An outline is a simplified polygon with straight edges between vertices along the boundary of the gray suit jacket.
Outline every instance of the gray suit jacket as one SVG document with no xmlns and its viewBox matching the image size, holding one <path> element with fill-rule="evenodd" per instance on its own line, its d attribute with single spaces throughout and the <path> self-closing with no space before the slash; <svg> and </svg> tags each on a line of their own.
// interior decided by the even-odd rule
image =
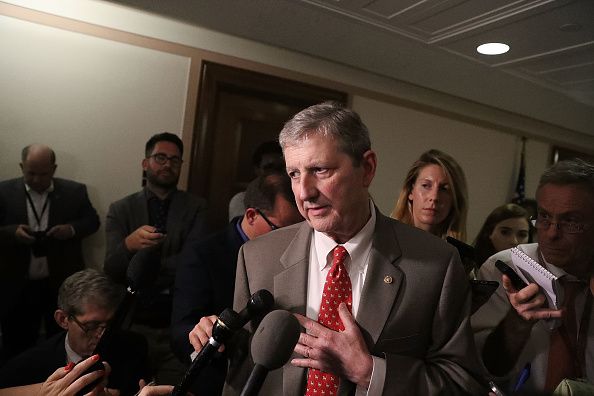
<svg viewBox="0 0 594 396">
<path fill-rule="evenodd" d="M 390 395 L 402 394 L 413 395 L 486 394 L 469 324 L 469 299 L 468 282 L 458 255 L 452 247 L 434 236 L 386 217 L 377 212 L 377 219 L 368 269 L 356 320 L 361 329 L 371 354 L 386 359 L 386 376 L 383 394 Z M 268 289 L 274 294 L 276 308 L 302 314 L 306 312 L 308 263 L 312 229 L 306 222 L 272 232 L 245 244 L 239 252 L 234 303 L 235 311 L 244 308 L 251 294 L 260 289 Z M 303 395 L 307 370 L 287 364 L 283 368 L 269 373 L 260 394 L 273 395 Z M 253 365 L 249 352 L 248 337 L 239 342 L 231 360 L 224 394 L 239 394 Z M 340 381 L 340 395 L 354 394 L 355 386 L 347 381 Z M 253 323 L 245 327 L 253 334 L 255 327 Z M 391 282 L 385 280 L 389 275 Z"/>
<path fill-rule="evenodd" d="M 161 289 L 173 286 L 175 274 L 176 263 L 173 257 L 179 253 L 188 238 L 198 239 L 205 234 L 205 222 L 203 216 L 206 205 L 204 199 L 196 197 L 189 193 L 181 191 L 175 191 L 169 207 L 167 222 L 167 236 L 161 248 L 161 267 L 159 276 L 157 280 L 157 288 Z M 106 273 L 119 282 L 125 284 L 127 267 L 134 254 L 129 252 L 125 246 L 124 241 L 126 237 L 140 226 L 149 224 L 149 217 L 147 201 L 144 189 L 111 204 L 106 219 L 106 255 L 104 267 Z"/>
</svg>

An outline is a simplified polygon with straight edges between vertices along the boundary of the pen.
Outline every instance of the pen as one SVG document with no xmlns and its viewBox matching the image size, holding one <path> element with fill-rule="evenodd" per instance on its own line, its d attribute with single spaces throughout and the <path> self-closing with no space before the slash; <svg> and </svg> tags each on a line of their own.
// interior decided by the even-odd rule
<svg viewBox="0 0 594 396">
<path fill-rule="evenodd" d="M 516 384 L 514 388 L 514 392 L 515 392 L 519 391 L 528 379 L 530 376 L 531 365 L 529 361 L 524 367 L 521 372 L 519 376 Z"/>
</svg>

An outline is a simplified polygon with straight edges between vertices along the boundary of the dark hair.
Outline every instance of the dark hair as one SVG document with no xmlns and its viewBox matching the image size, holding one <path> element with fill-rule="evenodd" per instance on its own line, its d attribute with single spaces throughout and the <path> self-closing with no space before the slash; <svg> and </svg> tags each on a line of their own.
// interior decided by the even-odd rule
<svg viewBox="0 0 594 396">
<path fill-rule="evenodd" d="M 256 167 L 260 167 L 262 159 L 263 159 L 264 155 L 271 154 L 276 154 L 282 157 L 282 149 L 277 141 L 267 141 L 262 143 L 257 147 L 252 156 L 252 164 Z"/>
<path fill-rule="evenodd" d="M 56 156 L 54 151 L 49 147 L 36 144 L 30 144 L 23 148 L 21 154 L 21 162 L 24 163 L 26 162 L 30 149 L 34 146 L 38 146 L 45 147 L 49 152 L 50 156 L 50 160 L 52 165 L 56 163 Z"/>
<path fill-rule="evenodd" d="M 337 102 L 325 102 L 307 108 L 298 113 L 290 120 L 286 122 L 279 136 L 279 142 L 284 151 L 289 146 L 296 146 L 311 135 L 318 134 L 335 139 L 341 151 L 349 155 L 352 159 L 354 166 L 360 166 L 364 153 L 371 149 L 371 144 L 368 130 L 358 114 Z"/>
<path fill-rule="evenodd" d="M 548 168 L 541 176 L 537 190 L 546 184 L 566 185 L 571 184 L 579 184 L 584 186 L 590 193 L 594 194 L 594 165 L 584 160 L 577 158 L 560 161 Z"/>
<path fill-rule="evenodd" d="M 530 221 L 528 212 L 520 206 L 512 203 L 509 203 L 496 208 L 488 215 L 477 236 L 474 242 L 475 252 L 475 256 L 477 267 L 479 267 L 491 256 L 497 252 L 491 241 L 490 236 L 498 223 L 511 218 L 524 218 L 528 223 L 530 230 Z M 531 242 L 531 236 L 529 236 L 528 242 Z"/>
<path fill-rule="evenodd" d="M 468 207 L 468 197 L 466 180 L 463 170 L 453 157 L 441 151 L 432 149 L 425 152 L 413 163 L 406 176 L 391 216 L 396 219 L 406 224 L 414 225 L 414 221 L 412 217 L 412 208 L 408 197 L 411 192 L 421 170 L 427 166 L 432 164 L 440 166 L 446 175 L 451 189 L 453 201 L 451 209 L 441 228 L 441 233 L 440 237 L 450 236 L 462 241 L 466 240 L 466 222 Z"/>
<path fill-rule="evenodd" d="M 257 208 L 267 212 L 273 211 L 275 203 L 276 196 L 280 194 L 295 207 L 296 205 L 293 193 L 291 187 L 290 177 L 284 172 L 273 171 L 257 177 L 249 183 L 244 196 L 244 204 L 245 208 Z"/>
<path fill-rule="evenodd" d="M 176 145 L 180 152 L 180 156 L 184 157 L 183 156 L 183 143 L 181 139 L 177 135 L 168 132 L 164 132 L 157 134 L 153 135 L 147 142 L 145 146 L 145 157 L 149 158 L 156 144 L 163 141 L 170 142 Z"/>
<path fill-rule="evenodd" d="M 115 310 L 123 299 L 124 293 L 124 288 L 110 280 L 106 275 L 94 269 L 87 269 L 75 273 L 67 278 L 62 284 L 59 290 L 57 303 L 59 308 L 70 315 L 79 315 L 84 314 L 84 305 L 88 303 L 94 304 L 104 309 Z"/>
</svg>

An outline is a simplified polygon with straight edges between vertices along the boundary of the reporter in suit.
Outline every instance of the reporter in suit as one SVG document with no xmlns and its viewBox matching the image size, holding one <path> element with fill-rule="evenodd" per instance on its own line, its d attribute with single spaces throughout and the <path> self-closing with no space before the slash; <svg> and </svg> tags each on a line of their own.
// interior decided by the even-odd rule
<svg viewBox="0 0 594 396">
<path fill-rule="evenodd" d="M 270 173 L 261 175 L 249 183 L 244 197 L 245 211 L 243 216 L 234 218 L 226 228 L 198 242 L 188 243 L 180 255 L 175 284 L 171 329 L 172 335 L 172 347 L 178 358 L 189 365 L 191 353 L 195 351 L 194 343 L 198 353 L 201 348 L 199 341 L 193 339 L 192 330 L 201 317 L 221 313 L 224 309 L 232 307 L 238 251 L 244 243 L 278 228 L 294 224 L 303 220 L 296 206 L 289 179 L 285 172 L 274 171 Z M 226 372 L 226 360 L 224 356 L 217 359 L 204 371 L 191 389 L 194 394 L 201 395 L 220 394 L 222 389 Z"/>
<path fill-rule="evenodd" d="M 321 377 L 338 377 L 327 394 L 404 394 L 419 395 L 486 394 L 469 324 L 469 293 L 465 274 L 456 251 L 437 237 L 384 216 L 373 205 L 368 190 L 376 170 L 376 156 L 371 147 L 367 129 L 357 114 L 335 103 L 324 103 L 303 110 L 286 123 L 279 137 L 298 207 L 306 222 L 275 231 L 244 245 L 239 252 L 233 309 L 242 309 L 252 293 L 263 287 L 273 292 L 277 308 L 293 311 L 306 331 L 300 335 L 292 360 L 281 369 L 268 374 L 261 394 L 289 395 L 314 394 L 312 387 L 321 380 L 306 377 L 318 368 Z M 332 259 L 331 253 L 338 244 L 346 249 L 345 267 L 352 289 L 352 300 L 340 303 L 337 314 L 345 330 L 335 331 L 317 322 L 326 281 Z M 224 393 L 230 395 L 239 393 L 253 365 L 248 353 L 239 353 L 241 349 L 250 349 L 247 344 L 232 352 Z M 215 317 L 205 317 L 200 322 L 202 343 L 210 334 Z M 251 323 L 245 328 L 253 334 L 256 324 Z"/>
<path fill-rule="evenodd" d="M 132 258 L 138 254 L 143 254 L 149 261 L 156 262 L 156 266 L 145 265 L 147 272 L 142 276 L 148 279 L 152 278 L 138 295 L 137 302 L 133 315 L 133 330 L 143 334 L 149 341 L 149 353 L 159 383 L 175 384 L 184 373 L 184 368 L 171 352 L 169 332 L 172 300 L 172 292 L 177 266 L 176 256 L 181 252 L 186 241 L 199 237 L 204 232 L 205 224 L 203 216 L 206 205 L 205 200 L 177 188 L 182 162 L 183 144 L 179 136 L 166 132 L 153 135 L 146 143 L 142 167 L 146 174 L 147 182 L 146 187 L 111 204 L 106 219 L 106 254 L 104 270 L 116 282 L 127 285 L 126 274 Z"/>
<path fill-rule="evenodd" d="M 139 380 L 148 378 L 147 351 L 147 342 L 141 335 L 127 331 L 116 330 L 110 333 L 106 343 L 104 336 L 124 295 L 124 288 L 114 283 L 105 275 L 94 269 L 86 269 L 69 276 L 61 286 L 58 297 L 58 308 L 54 314 L 55 320 L 63 330 L 49 339 L 15 357 L 0 368 L 0 387 L 17 386 L 42 382 L 56 369 L 65 366 L 68 362 L 78 363 L 88 356 L 98 354 L 102 360 L 108 362 L 111 367 L 107 387 L 119 390 L 121 396 L 136 394 L 139 389 Z"/>
<path fill-rule="evenodd" d="M 2 328 L 4 351 L 9 358 L 35 344 L 39 332 L 40 322 L 43 317 L 49 336 L 59 330 L 53 319 L 57 290 L 65 278 L 84 267 L 81 243 L 84 238 L 96 232 L 100 224 L 98 216 L 89 199 L 85 185 L 72 181 L 53 177 L 57 167 L 55 153 L 51 148 L 36 143 L 23 148 L 21 166 L 23 177 L 0 182 L 0 320 Z M 36 230 L 45 235 L 35 237 Z"/>
</svg>

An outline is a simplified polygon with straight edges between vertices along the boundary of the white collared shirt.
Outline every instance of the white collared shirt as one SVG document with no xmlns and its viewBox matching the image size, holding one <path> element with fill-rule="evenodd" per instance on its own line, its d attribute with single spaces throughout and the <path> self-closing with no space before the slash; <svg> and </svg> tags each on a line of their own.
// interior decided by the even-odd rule
<svg viewBox="0 0 594 396">
<path fill-rule="evenodd" d="M 370 208 L 371 216 L 363 228 L 352 238 L 342 245 L 349 253 L 344 263 L 350 277 L 352 289 L 352 306 L 353 316 L 356 317 L 367 270 L 371 248 L 376 219 L 375 209 L 370 200 Z M 333 239 L 322 233 L 314 230 L 314 235 L 311 241 L 310 252 L 310 263 L 308 276 L 307 317 L 317 320 L 323 291 L 327 275 L 332 263 L 332 250 L 338 245 Z"/>
<path fill-rule="evenodd" d="M 53 180 L 48 189 L 41 193 L 39 193 L 32 189 L 29 185 L 25 184 L 26 191 L 29 195 L 37 213 L 37 214 L 41 216 L 38 223 L 34 212 L 28 199 L 25 196 L 27 210 L 28 224 L 32 231 L 42 231 L 47 230 L 51 203 L 49 200 L 49 193 L 54 190 Z M 28 274 L 30 280 L 38 280 L 46 278 L 49 276 L 49 270 L 47 261 L 47 257 L 35 257 L 31 252 L 31 256 Z M 47 200 L 47 207 L 42 214 L 43 207 L 45 204 Z"/>
<path fill-rule="evenodd" d="M 68 333 L 66 333 L 65 342 L 65 350 L 66 352 L 67 362 L 65 363 L 72 362 L 76 364 L 80 362 L 80 361 L 84 359 L 70 347 Z"/>
</svg>

